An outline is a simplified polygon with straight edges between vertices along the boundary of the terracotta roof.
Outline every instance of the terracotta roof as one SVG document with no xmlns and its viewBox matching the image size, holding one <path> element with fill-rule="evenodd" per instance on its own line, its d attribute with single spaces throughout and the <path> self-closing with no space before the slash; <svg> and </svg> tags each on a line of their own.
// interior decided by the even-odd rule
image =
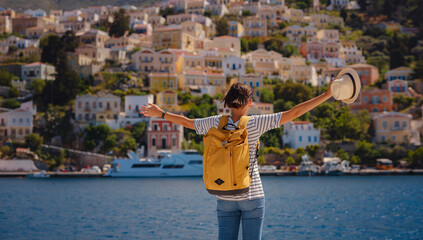
<svg viewBox="0 0 423 240">
<path fill-rule="evenodd" d="M 310 124 L 312 122 L 308 121 L 292 121 L 293 124 L 298 125 Z"/>
</svg>

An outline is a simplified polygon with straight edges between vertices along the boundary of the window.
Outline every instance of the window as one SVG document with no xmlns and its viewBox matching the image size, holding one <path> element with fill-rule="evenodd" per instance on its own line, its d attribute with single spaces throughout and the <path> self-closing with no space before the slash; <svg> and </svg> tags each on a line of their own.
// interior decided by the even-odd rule
<svg viewBox="0 0 423 240">
<path fill-rule="evenodd" d="M 403 121 L 402 126 L 404 128 L 408 127 L 407 126 L 407 122 L 405 121 Z"/>
<path fill-rule="evenodd" d="M 387 100 L 387 96 L 383 96 L 383 102 L 385 102 L 386 104 Z"/>
<path fill-rule="evenodd" d="M 172 140 L 172 146 L 176 146 L 176 137 L 173 137 Z"/>
<path fill-rule="evenodd" d="M 311 142 L 311 136 L 308 137 L 308 142 Z"/>
<path fill-rule="evenodd" d="M 317 136 L 314 136 L 314 142 L 317 142 Z"/>
<path fill-rule="evenodd" d="M 152 146 L 156 146 L 156 140 L 154 136 L 152 139 Z"/>
<path fill-rule="evenodd" d="M 158 130 L 158 124 L 154 124 L 153 126 L 153 130 L 156 131 Z"/>
<path fill-rule="evenodd" d="M 381 137 L 381 141 L 384 142 L 386 141 L 386 138 L 383 134 Z"/>
<path fill-rule="evenodd" d="M 384 129 L 388 128 L 388 122 L 387 121 L 383 121 L 382 124 L 382 125 Z"/>
<path fill-rule="evenodd" d="M 302 142 L 302 136 L 299 136 L 299 142 Z"/>
<path fill-rule="evenodd" d="M 168 124 L 163 124 L 163 129 L 164 131 L 168 131 Z"/>
</svg>

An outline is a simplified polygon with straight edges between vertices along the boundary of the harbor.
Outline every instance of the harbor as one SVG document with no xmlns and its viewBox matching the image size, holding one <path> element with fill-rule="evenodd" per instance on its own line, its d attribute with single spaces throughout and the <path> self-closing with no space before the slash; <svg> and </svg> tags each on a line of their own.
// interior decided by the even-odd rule
<svg viewBox="0 0 423 240">
<path fill-rule="evenodd" d="M 342 175 L 353 176 L 366 176 L 399 175 L 423 175 L 423 169 L 395 169 L 389 170 L 367 169 L 359 169 L 361 170 L 348 171 L 344 171 Z M 64 172 L 50 171 L 46 171 L 45 174 L 49 175 L 50 178 L 103 178 L 101 177 L 108 178 L 111 176 L 107 176 L 103 173 L 76 172 Z M 273 170 L 271 171 L 260 171 L 260 176 L 298 176 L 298 172 L 294 171 L 280 170 Z M 9 177 L 25 178 L 34 173 L 35 172 L 0 172 L 0 178 Z M 326 176 L 324 175 L 318 175 L 321 176 Z"/>
</svg>

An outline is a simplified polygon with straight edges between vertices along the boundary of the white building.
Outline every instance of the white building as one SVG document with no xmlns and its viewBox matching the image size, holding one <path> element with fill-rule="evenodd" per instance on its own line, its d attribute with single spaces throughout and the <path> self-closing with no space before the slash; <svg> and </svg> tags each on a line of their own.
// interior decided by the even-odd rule
<svg viewBox="0 0 423 240">
<path fill-rule="evenodd" d="M 33 119 L 32 112 L 24 109 L 17 109 L 13 110 L 2 108 L 0 110 L 0 138 L 6 139 L 10 138 L 13 140 L 23 140 L 25 136 L 32 133 L 33 129 Z"/>
<path fill-rule="evenodd" d="M 246 74 L 245 73 L 245 60 L 239 57 L 233 56 L 229 56 L 231 57 L 224 58 L 222 61 L 222 69 L 224 73 L 226 76 L 230 75 L 234 75 L 238 76 Z"/>
<path fill-rule="evenodd" d="M 283 130 L 284 132 L 282 138 L 283 144 L 295 149 L 301 147 L 305 149 L 307 145 L 320 145 L 320 130 L 313 127 L 313 123 L 306 121 L 292 121 L 285 124 Z"/>
<path fill-rule="evenodd" d="M 56 70 L 55 72 L 55 67 L 50 65 L 39 62 L 36 62 L 22 66 L 22 70 L 21 79 L 25 81 L 30 81 L 35 79 L 50 80 L 54 80 L 55 78 Z"/>
<path fill-rule="evenodd" d="M 154 103 L 154 96 L 150 94 L 151 95 L 137 96 L 126 96 L 125 99 L 125 114 L 126 118 L 140 118 L 140 110 L 141 106 L 148 106 L 148 103 Z"/>
</svg>

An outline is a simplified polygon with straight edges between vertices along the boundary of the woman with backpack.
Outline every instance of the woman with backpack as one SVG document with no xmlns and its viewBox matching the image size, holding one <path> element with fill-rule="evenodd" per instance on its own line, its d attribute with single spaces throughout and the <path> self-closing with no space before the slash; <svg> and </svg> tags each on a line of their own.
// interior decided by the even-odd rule
<svg viewBox="0 0 423 240">
<path fill-rule="evenodd" d="M 261 239 L 262 230 L 265 208 L 264 194 L 256 160 L 256 154 L 258 141 L 261 135 L 270 130 L 278 127 L 299 117 L 332 97 L 331 87 L 326 92 L 312 99 L 302 103 L 287 111 L 272 114 L 251 116 L 246 124 L 245 128 L 248 134 L 249 160 L 246 167 L 251 180 L 248 190 L 249 191 L 231 195 L 217 195 L 217 212 L 219 232 L 219 239 L 238 239 L 239 226 L 242 224 L 242 231 L 243 239 Z M 224 129 L 228 132 L 237 128 L 239 122 L 246 115 L 252 104 L 253 93 L 250 86 L 240 83 L 235 83 L 231 87 L 223 99 L 224 105 L 232 109 L 232 115 L 227 118 L 227 122 L 219 124 L 222 116 L 215 116 L 199 119 L 190 119 L 184 116 L 170 113 L 163 110 L 151 103 L 148 107 L 142 106 L 140 112 L 147 117 L 160 117 L 172 122 L 183 126 L 187 128 L 195 130 L 197 134 L 207 134 L 211 128 L 221 129 L 224 124 Z M 225 182 L 219 178 L 215 182 L 219 185 Z M 207 157 L 205 152 L 203 158 Z M 203 159 L 203 169 L 205 165 Z"/>
</svg>

